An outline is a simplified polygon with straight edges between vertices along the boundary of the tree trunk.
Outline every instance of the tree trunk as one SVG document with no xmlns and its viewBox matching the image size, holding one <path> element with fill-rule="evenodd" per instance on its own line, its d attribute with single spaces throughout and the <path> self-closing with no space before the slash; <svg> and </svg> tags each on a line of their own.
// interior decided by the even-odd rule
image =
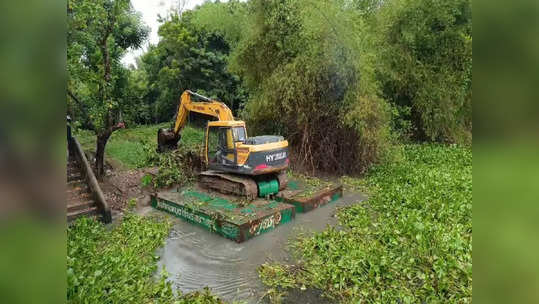
<svg viewBox="0 0 539 304">
<path fill-rule="evenodd" d="M 99 41 L 103 59 L 104 73 L 103 75 L 104 79 L 103 85 L 100 86 L 102 101 L 104 104 L 108 101 L 111 82 L 111 66 L 110 55 L 108 47 L 108 38 L 112 33 L 116 19 L 116 16 L 113 14 L 109 16 L 109 22 L 106 28 L 101 41 Z M 105 148 L 109 138 L 114 131 L 123 127 L 123 124 L 113 125 L 114 123 L 110 110 L 107 110 L 105 118 L 106 125 L 105 126 L 106 130 L 104 132 L 97 134 L 96 161 L 95 166 L 96 172 L 96 176 L 101 181 L 105 174 L 104 161 Z"/>
<path fill-rule="evenodd" d="M 96 148 L 95 165 L 96 175 L 97 179 L 102 180 L 105 174 L 104 161 L 105 148 L 109 138 L 112 132 L 106 131 L 97 135 Z M 110 26 L 101 42 L 101 49 L 103 58 L 104 70 L 104 82 L 100 89 L 103 102 L 107 102 L 108 92 L 108 87 L 110 80 L 110 62 L 108 46 L 107 40 L 110 33 Z M 110 112 L 108 110 L 107 112 L 105 120 L 107 124 L 107 128 L 111 126 Z"/>
<path fill-rule="evenodd" d="M 107 132 L 102 134 L 97 135 L 97 140 L 96 153 L 95 157 L 96 161 L 95 162 L 96 176 L 99 180 L 103 180 L 102 179 L 105 174 L 104 164 L 104 160 L 105 148 L 111 133 Z"/>
<path fill-rule="evenodd" d="M 111 78 L 111 71 L 110 56 L 108 47 L 107 38 L 105 38 L 103 44 L 102 48 L 104 63 L 104 79 L 107 86 L 110 82 Z"/>
</svg>

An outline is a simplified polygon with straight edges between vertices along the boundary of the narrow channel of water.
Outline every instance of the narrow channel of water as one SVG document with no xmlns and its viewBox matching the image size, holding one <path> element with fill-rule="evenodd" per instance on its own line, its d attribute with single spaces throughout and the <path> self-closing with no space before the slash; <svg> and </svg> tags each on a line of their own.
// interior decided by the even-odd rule
<svg viewBox="0 0 539 304">
<path fill-rule="evenodd" d="M 264 291 L 256 270 L 259 265 L 267 261 L 291 262 L 289 253 L 286 249 L 288 241 L 301 231 L 308 232 L 321 231 L 328 225 L 336 224 L 335 212 L 337 207 L 353 204 L 365 199 L 364 195 L 346 193 L 343 197 L 335 202 L 304 214 L 297 214 L 295 220 L 266 233 L 240 244 L 234 242 L 204 229 L 175 218 L 173 228 L 164 248 L 160 249 L 157 254 L 161 257 L 159 264 L 159 270 L 164 265 L 169 274 L 169 278 L 175 288 L 183 292 L 195 291 L 207 286 L 217 295 L 228 301 L 241 300 L 250 303 L 257 303 Z"/>
</svg>

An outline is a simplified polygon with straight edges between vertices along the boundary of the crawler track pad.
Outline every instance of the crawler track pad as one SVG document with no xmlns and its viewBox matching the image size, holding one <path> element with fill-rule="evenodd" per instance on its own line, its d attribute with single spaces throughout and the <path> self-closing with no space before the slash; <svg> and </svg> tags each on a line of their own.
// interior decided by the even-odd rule
<svg viewBox="0 0 539 304">
<path fill-rule="evenodd" d="M 228 194 L 233 194 L 246 197 L 251 200 L 255 199 L 258 194 L 258 188 L 256 182 L 252 178 L 233 174 L 223 173 L 210 170 L 199 173 L 199 183 L 202 187 L 211 189 Z"/>
</svg>

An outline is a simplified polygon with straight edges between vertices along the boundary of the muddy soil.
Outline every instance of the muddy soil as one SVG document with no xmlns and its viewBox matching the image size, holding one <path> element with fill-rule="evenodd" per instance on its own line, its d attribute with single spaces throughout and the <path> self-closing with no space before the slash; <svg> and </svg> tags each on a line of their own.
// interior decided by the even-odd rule
<svg viewBox="0 0 539 304">
<path fill-rule="evenodd" d="M 110 206 L 113 210 L 122 211 L 126 208 L 129 200 L 132 199 L 137 199 L 137 204 L 145 204 L 147 199 L 149 201 L 149 194 L 155 190 L 151 186 L 143 187 L 141 183 L 143 176 L 148 173 L 153 173 L 157 169 L 151 168 L 149 169 L 137 169 L 121 171 L 109 171 L 100 183 L 103 192 Z"/>
<path fill-rule="evenodd" d="M 159 168 L 154 167 L 139 169 L 128 169 L 116 160 L 107 158 L 104 165 L 105 171 L 105 175 L 99 183 L 105 197 L 113 213 L 113 220 L 119 217 L 116 215 L 121 215 L 127 206 L 129 199 L 137 199 L 137 205 L 148 205 L 151 193 L 155 192 L 154 188 L 150 186 L 142 187 L 142 177 L 147 174 L 156 175 Z M 92 167 L 95 168 L 95 153 L 92 151 L 85 151 L 86 155 Z"/>
</svg>

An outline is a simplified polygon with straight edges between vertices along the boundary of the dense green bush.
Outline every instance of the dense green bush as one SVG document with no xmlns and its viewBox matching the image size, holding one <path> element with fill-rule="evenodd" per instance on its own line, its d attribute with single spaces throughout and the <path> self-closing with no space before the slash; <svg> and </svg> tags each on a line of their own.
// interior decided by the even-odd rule
<svg viewBox="0 0 539 304">
<path fill-rule="evenodd" d="M 216 1 L 215 2 L 207 1 L 192 12 L 191 21 L 197 28 L 210 33 L 214 33 L 224 38 L 231 49 L 235 47 L 247 30 L 247 24 L 246 24 L 248 13 L 247 9 L 249 4 L 244 1 L 236 0 L 230 0 L 226 2 Z"/>
<path fill-rule="evenodd" d="M 356 18 L 353 10 L 345 10 L 345 1 L 275 1 L 252 1 L 249 30 L 232 54 L 231 68 L 243 77 L 251 96 L 245 107 L 242 117 L 247 120 L 252 133 L 280 133 L 288 139 L 295 153 L 295 164 L 301 164 L 312 171 L 319 170 L 338 172 L 361 172 L 370 164 L 379 160 L 389 151 L 392 141 L 389 126 L 390 109 L 384 100 L 377 96 L 377 87 L 373 77 L 368 56 L 362 57 L 366 50 L 362 48 L 363 39 L 367 39 L 367 25 Z"/>
<path fill-rule="evenodd" d="M 143 178 L 143 186 L 146 186 L 150 180 L 155 188 L 168 187 L 172 185 L 177 185 L 181 186 L 192 183 L 195 179 L 196 172 L 200 170 L 202 164 L 200 156 L 200 150 L 201 146 L 191 147 L 180 146 L 177 150 L 160 153 L 156 153 L 154 146 L 146 145 L 145 149 L 147 153 L 146 156 L 145 166 L 158 166 L 158 171 L 155 176 L 147 175 Z"/>
<path fill-rule="evenodd" d="M 155 141 L 150 143 L 143 143 L 144 157 L 139 165 L 141 167 L 158 166 L 158 173 L 154 176 L 147 176 L 143 178 L 143 185 L 149 184 L 150 179 L 155 188 L 166 187 L 173 185 L 184 185 L 194 181 L 196 173 L 202 169 L 203 163 L 201 158 L 204 144 L 204 131 L 201 129 L 187 126 L 182 129 L 180 141 L 178 143 L 178 149 L 161 153 L 156 153 L 156 145 Z"/>
<path fill-rule="evenodd" d="M 288 288 L 314 288 L 323 290 L 326 295 L 343 302 L 412 303 L 470 303 L 472 294 L 472 168 L 471 150 L 452 146 L 425 145 L 421 146 L 407 146 L 404 151 L 404 158 L 401 162 L 379 165 L 372 169 L 363 185 L 371 189 L 368 201 L 340 210 L 338 216 L 342 229 L 330 228 L 320 233 L 300 238 L 294 245 L 299 262 L 297 266 L 264 264 L 260 270 L 263 281 L 271 287 L 270 295 L 277 299 Z M 354 179 L 346 179 L 349 185 Z"/>
<path fill-rule="evenodd" d="M 430 0 L 393 0 L 384 4 L 377 15 L 377 33 L 379 62 L 377 70 L 379 80 L 382 84 L 384 97 L 400 110 L 400 117 L 410 123 L 398 127 L 418 139 L 451 142 L 471 142 L 472 117 L 471 112 L 472 89 L 471 85 L 472 75 L 472 33 L 471 0 L 434 1 Z"/>
</svg>

